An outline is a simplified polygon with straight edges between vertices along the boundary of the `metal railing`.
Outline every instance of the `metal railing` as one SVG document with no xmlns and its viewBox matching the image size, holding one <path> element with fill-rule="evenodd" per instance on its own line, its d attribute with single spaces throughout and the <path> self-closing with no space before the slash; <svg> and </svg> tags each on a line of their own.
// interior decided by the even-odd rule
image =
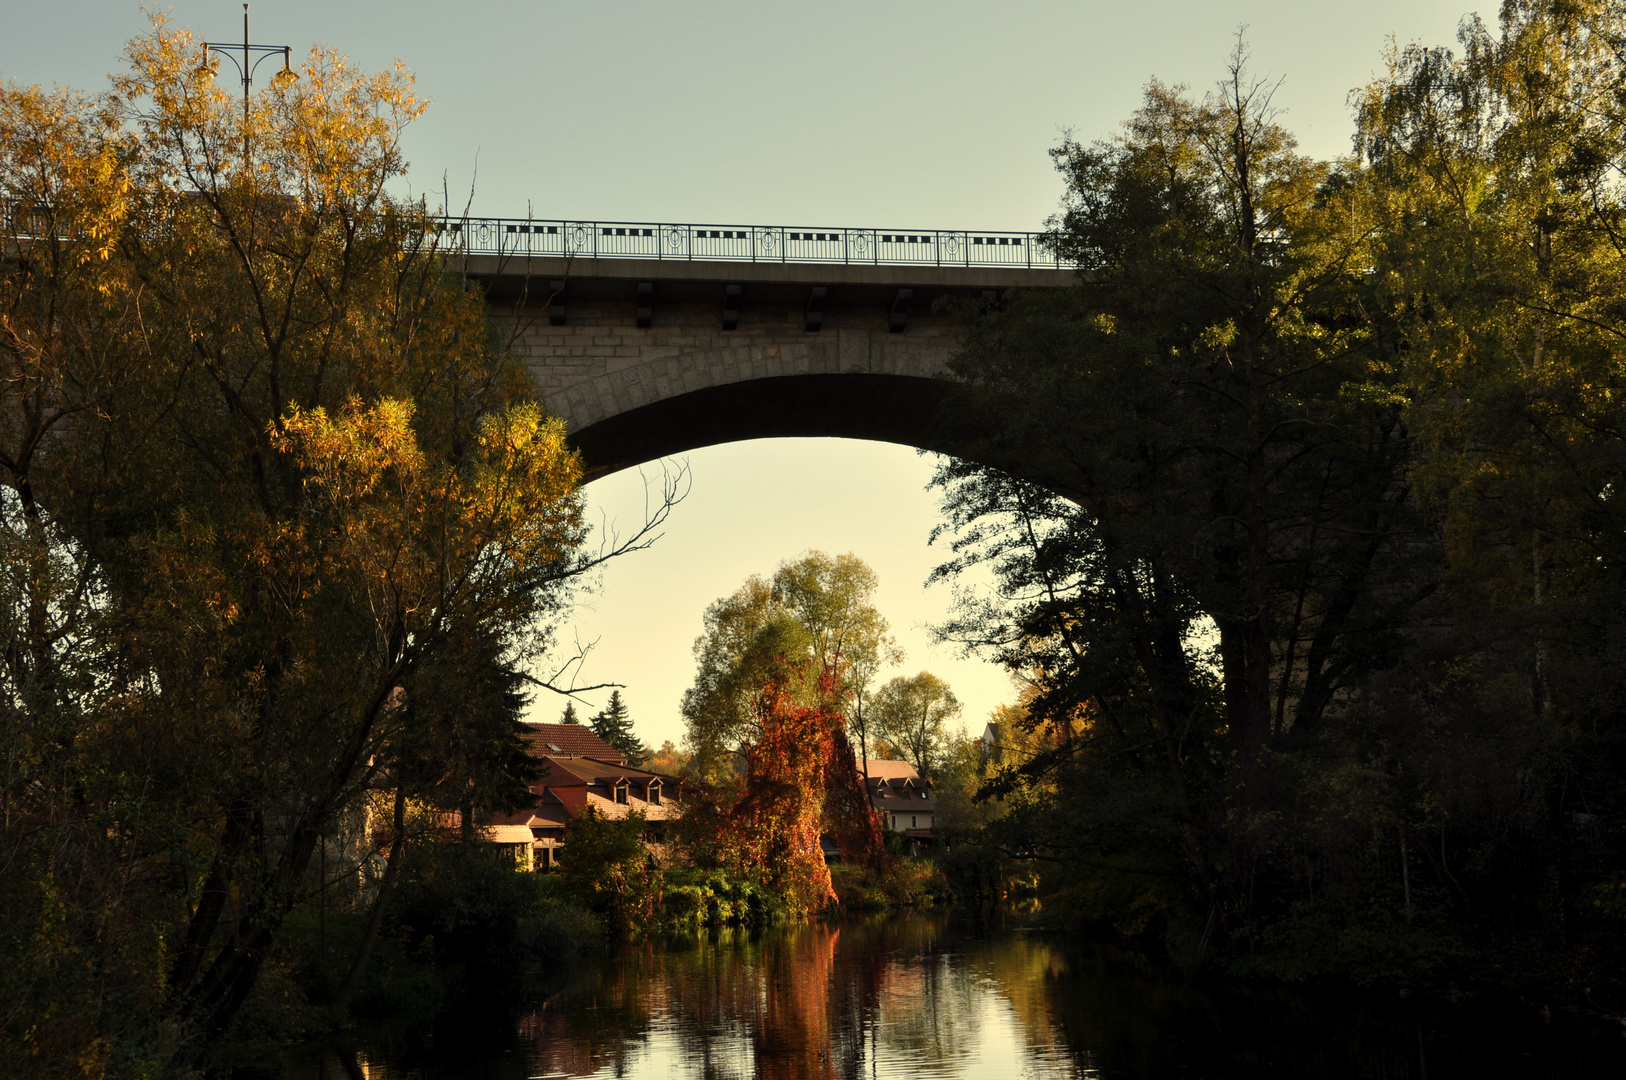
<svg viewBox="0 0 1626 1080">
<path fill-rule="evenodd" d="M 467 253 L 512 256 L 570 256 L 582 258 L 637 258 L 661 260 L 939 266 L 989 266 L 1054 268 L 1064 265 L 1033 233 L 900 230 L 546 220 L 501 218 L 468 218 L 441 220 L 442 243 Z"/>
<path fill-rule="evenodd" d="M 1043 244 L 1041 233 L 901 230 L 548 220 L 472 217 L 438 220 L 433 227 L 442 248 L 477 255 L 655 259 L 659 260 L 934 266 L 989 266 L 1055 268 L 1065 265 Z M 0 202 L 0 231 L 9 237 L 43 237 L 52 231 L 48 209 Z"/>
</svg>

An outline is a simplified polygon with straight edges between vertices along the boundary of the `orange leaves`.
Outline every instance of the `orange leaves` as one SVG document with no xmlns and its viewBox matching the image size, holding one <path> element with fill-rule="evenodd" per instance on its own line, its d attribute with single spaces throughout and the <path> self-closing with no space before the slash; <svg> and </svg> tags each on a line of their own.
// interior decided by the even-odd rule
<svg viewBox="0 0 1626 1080">
<path fill-rule="evenodd" d="M 793 914 L 815 912 L 836 897 L 820 845 L 827 789 L 842 777 L 832 777 L 832 769 L 842 766 L 834 750 L 844 724 L 839 713 L 824 705 L 797 705 L 789 688 L 792 680 L 788 665 L 781 659 L 759 690 L 751 707 L 759 737 L 746 752 L 748 775 L 742 797 L 721 824 L 721 848 L 733 860 L 735 872 L 761 881 L 779 894 Z M 821 681 L 829 698 L 838 682 L 832 670 L 826 669 Z"/>
</svg>

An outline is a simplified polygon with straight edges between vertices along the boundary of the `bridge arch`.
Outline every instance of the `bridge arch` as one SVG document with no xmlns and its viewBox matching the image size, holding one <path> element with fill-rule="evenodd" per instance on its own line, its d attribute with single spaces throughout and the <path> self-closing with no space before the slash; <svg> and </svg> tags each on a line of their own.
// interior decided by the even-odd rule
<svg viewBox="0 0 1626 1080">
<path fill-rule="evenodd" d="M 564 419 L 593 479 L 662 456 L 727 442 L 766 437 L 830 436 L 891 442 L 951 453 L 936 424 L 944 408 L 970 391 L 944 377 L 964 334 L 961 318 L 945 300 L 989 300 L 1013 288 L 1062 288 L 1074 279 L 1069 270 L 998 265 L 956 266 L 740 262 L 599 258 L 468 256 L 465 269 L 486 287 L 494 320 L 505 324 L 552 410 Z"/>
<path fill-rule="evenodd" d="M 942 378 L 884 374 L 836 373 L 778 376 L 744 379 L 663 397 L 648 404 L 624 410 L 572 431 L 572 444 L 583 454 L 588 481 L 658 458 L 725 443 L 772 437 L 833 437 L 895 443 L 953 454 L 957 448 L 941 438 L 937 419 L 965 389 Z"/>
</svg>

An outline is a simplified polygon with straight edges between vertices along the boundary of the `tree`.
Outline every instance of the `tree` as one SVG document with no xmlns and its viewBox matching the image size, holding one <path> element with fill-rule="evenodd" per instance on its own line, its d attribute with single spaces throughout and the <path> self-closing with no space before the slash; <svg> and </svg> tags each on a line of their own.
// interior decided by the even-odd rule
<svg viewBox="0 0 1626 1080">
<path fill-rule="evenodd" d="M 576 459 L 518 363 L 488 333 L 483 301 L 446 268 L 426 208 L 388 193 L 402 169 L 399 130 L 422 111 L 402 70 L 370 77 L 321 52 L 259 93 L 247 114 L 214 83 L 196 44 L 161 21 L 128 48 L 129 70 L 101 97 L 0 88 L 0 194 L 8 233 L 0 278 L 0 358 L 11 403 L 0 422 L 7 646 L 0 663 L 5 705 L 5 910 L 40 933 L 7 939 L 5 964 L 57 975 L 7 984 L 6 1040 L 48 1000 L 72 1003 L 57 1030 L 37 1034 L 42 1071 L 92 1067 L 122 1041 L 183 1070 L 201 1061 L 249 997 L 291 910 L 305 898 L 314 855 L 376 796 L 501 807 L 517 787 L 513 697 L 586 569 Z M 403 836 L 400 813 L 379 832 L 393 876 Z M 448 750 L 439 771 L 424 768 L 435 745 Z"/>
<path fill-rule="evenodd" d="M 705 613 L 706 633 L 696 642 L 697 676 L 682 702 L 694 772 L 714 789 L 718 828 L 725 832 L 719 861 L 769 872 L 762 859 L 812 859 L 806 840 L 828 826 L 853 856 L 874 860 L 881 857 L 879 822 L 864 791 L 847 728 L 847 713 L 858 687 L 845 662 L 852 655 L 869 664 L 894 651 L 883 620 L 867 600 L 876 582 L 872 571 L 853 555 L 832 558 L 816 552 L 780 566 L 771 584 L 756 576 L 730 597 L 714 602 Z M 820 905 L 828 880 L 808 864 L 791 877 L 769 874 L 794 896 L 793 905 Z M 752 840 L 748 834 L 758 828 L 774 842 Z"/>
<path fill-rule="evenodd" d="M 863 746 L 867 744 L 863 707 L 867 683 L 881 667 L 901 658 L 884 619 L 868 600 L 878 583 L 873 571 L 853 554 L 832 557 L 816 551 L 780 565 L 771 582 L 753 576 L 735 593 L 710 605 L 705 614 L 705 631 L 695 644 L 697 671 L 695 683 L 685 694 L 682 707 L 690 746 L 704 775 L 721 776 L 755 737 L 751 706 L 774 658 L 810 661 L 779 673 L 794 699 L 809 704 L 822 694 L 829 696 L 827 703 L 851 719 Z M 838 682 L 821 687 L 821 673 L 827 668 L 840 673 Z"/>
<path fill-rule="evenodd" d="M 651 756 L 648 749 L 634 733 L 630 716 L 618 690 L 613 690 L 607 706 L 588 722 L 593 732 L 625 756 L 629 765 L 641 769 Z"/>
<path fill-rule="evenodd" d="M 642 839 L 646 822 L 642 811 L 633 811 L 618 819 L 609 818 L 590 805 L 568 825 L 561 865 L 564 881 L 587 908 L 608 918 L 614 929 L 622 932 L 650 921 L 658 900 L 660 876 Z"/>
<path fill-rule="evenodd" d="M 1182 884 L 1146 907 L 1183 906 L 1223 932 L 1248 917 L 1255 869 L 1274 844 L 1275 754 L 1315 741 L 1369 677 L 1396 664 L 1412 612 L 1436 590 L 1435 551 L 1409 491 L 1410 442 L 1388 362 L 1397 334 L 1367 278 L 1369 226 L 1356 177 L 1300 155 L 1270 110 L 1270 88 L 1249 79 L 1240 45 L 1224 82 L 1201 101 L 1155 81 L 1119 137 L 1087 146 L 1070 140 L 1053 154 L 1067 189 L 1047 242 L 1081 271 L 1076 289 L 1016 297 L 975 315 L 956 373 L 982 391 L 986 411 L 959 434 L 983 460 L 1028 462 L 1024 477 L 952 460 L 938 471 L 955 555 L 936 576 L 947 580 L 974 562 L 994 567 L 1000 596 L 967 602 L 945 634 L 996 658 L 1037 687 L 1027 723 L 1050 725 L 1061 737 L 1029 763 L 1024 782 L 1067 776 L 1071 803 L 1088 808 L 1061 833 L 1043 827 L 1017 842 L 1074 866 L 1125 867 L 1145 889 L 1171 872 Z"/>
<path fill-rule="evenodd" d="M 573 701 L 567 701 L 563 713 L 559 722 L 565 724 L 579 724 L 580 720 L 575 709 L 575 705 Z"/>
<path fill-rule="evenodd" d="M 935 764 L 941 760 L 952 738 L 946 724 L 960 714 L 962 706 L 945 682 L 927 671 L 911 677 L 897 677 L 886 684 L 875 694 L 872 706 L 873 723 L 878 737 L 885 740 L 928 781 L 934 776 Z"/>
<path fill-rule="evenodd" d="M 812 551 L 796 562 L 782 564 L 773 581 L 774 595 L 793 612 L 812 637 L 814 656 L 821 665 L 839 665 L 845 676 L 839 689 L 849 727 L 857 736 L 859 759 L 869 757 L 870 727 L 866 710 L 870 684 L 883 668 L 902 662 L 903 654 L 888 631 L 888 624 L 868 601 L 879 583 L 874 571 L 853 554 L 830 557 L 823 552 Z"/>
<path fill-rule="evenodd" d="M 692 755 L 683 752 L 670 740 L 664 740 L 660 748 L 654 752 L 646 763 L 646 767 L 658 773 L 669 776 L 677 776 L 688 773 Z"/>
<path fill-rule="evenodd" d="M 725 858 L 736 873 L 756 879 L 783 899 L 792 914 L 814 913 L 836 897 L 820 842 L 829 790 L 839 784 L 852 789 L 856 777 L 850 749 L 841 736 L 841 716 L 823 701 L 835 692 L 835 672 L 824 673 L 825 692 L 811 704 L 798 704 L 787 689 L 794 680 L 778 677 L 789 665 L 773 661 L 751 709 L 758 736 L 746 752 L 747 775 L 739 797 L 730 808 L 723 829 Z"/>
<path fill-rule="evenodd" d="M 1626 461 L 1626 416 L 1621 407 L 1622 290 L 1626 288 L 1626 203 L 1617 180 L 1626 161 L 1626 108 L 1622 108 L 1621 8 L 1612 2 L 1504 2 L 1496 31 L 1474 17 L 1463 22 L 1460 57 L 1444 47 L 1392 49 L 1386 74 L 1360 95 L 1358 145 L 1370 164 L 1376 272 L 1385 282 L 1408 346 L 1401 356 L 1409 405 L 1406 418 L 1431 451 L 1417 472 L 1420 490 L 1447 539 L 1453 596 L 1467 604 L 1460 629 L 1497 684 L 1519 683 L 1532 712 L 1553 721 L 1568 712 L 1590 726 L 1616 710 L 1599 704 L 1621 699 L 1621 652 L 1615 630 L 1623 594 L 1626 524 L 1617 482 Z"/>
</svg>

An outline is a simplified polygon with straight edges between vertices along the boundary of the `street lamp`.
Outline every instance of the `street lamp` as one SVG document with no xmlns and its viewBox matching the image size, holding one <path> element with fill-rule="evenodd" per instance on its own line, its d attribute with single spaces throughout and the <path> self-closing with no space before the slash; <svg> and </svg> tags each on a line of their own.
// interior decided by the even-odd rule
<svg viewBox="0 0 1626 1080">
<path fill-rule="evenodd" d="M 280 53 L 284 61 L 282 73 L 297 78 L 290 68 L 291 50 L 289 46 L 251 45 L 249 33 L 249 3 L 243 3 L 244 38 L 241 44 L 209 42 L 203 43 L 204 52 L 203 65 L 207 68 L 210 49 L 229 58 L 239 68 L 243 90 L 243 110 L 245 125 L 245 155 L 247 151 L 247 123 L 249 118 L 250 88 L 254 71 L 265 59 Z M 242 56 L 241 61 L 235 54 L 240 48 Z"/>
</svg>

